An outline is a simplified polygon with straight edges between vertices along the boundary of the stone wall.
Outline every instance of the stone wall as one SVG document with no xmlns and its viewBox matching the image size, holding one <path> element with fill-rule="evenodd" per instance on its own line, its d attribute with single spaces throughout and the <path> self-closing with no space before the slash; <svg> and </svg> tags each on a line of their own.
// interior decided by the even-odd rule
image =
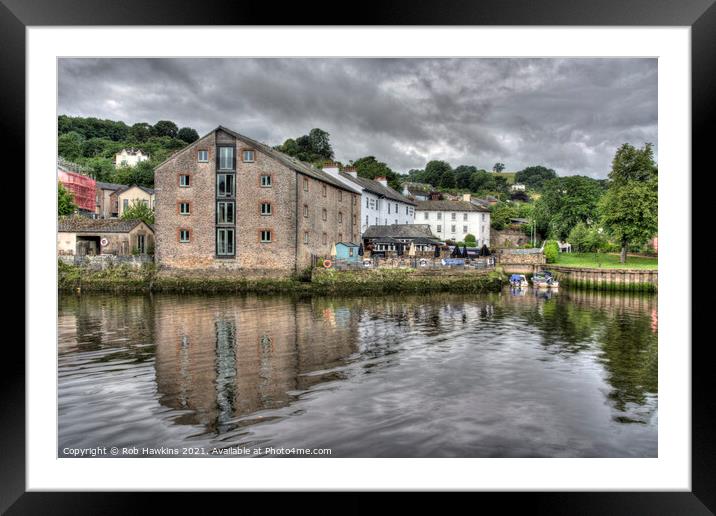
<svg viewBox="0 0 716 516">
<path fill-rule="evenodd" d="M 658 290 L 658 270 L 628 269 L 605 269 L 564 267 L 548 265 L 542 268 L 553 272 L 559 281 L 569 286 L 602 289 L 631 290 Z"/>
<path fill-rule="evenodd" d="M 68 265 L 75 265 L 82 266 L 90 270 L 102 270 L 119 265 L 125 265 L 135 269 L 140 269 L 143 265 L 153 263 L 154 261 L 153 257 L 149 255 L 126 256 L 114 255 L 83 256 L 75 255 L 59 255 L 58 260 Z"/>
<path fill-rule="evenodd" d="M 519 247 L 530 242 L 529 237 L 519 230 L 511 229 L 499 230 L 491 229 L 491 238 L 490 236 L 491 247 L 496 248 L 512 248 Z"/>
</svg>

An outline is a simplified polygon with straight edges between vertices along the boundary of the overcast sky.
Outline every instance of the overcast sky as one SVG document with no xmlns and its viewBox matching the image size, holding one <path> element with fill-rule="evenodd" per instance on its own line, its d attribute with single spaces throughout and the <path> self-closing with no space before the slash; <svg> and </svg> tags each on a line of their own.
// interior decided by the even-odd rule
<svg viewBox="0 0 716 516">
<path fill-rule="evenodd" d="M 639 147 L 647 141 L 657 145 L 657 59 L 61 59 L 59 67 L 59 114 L 121 120 L 129 124 L 167 119 L 196 129 L 201 136 L 220 124 L 274 146 L 317 127 L 328 130 L 337 159 L 343 162 L 372 154 L 398 172 L 423 167 L 428 160 L 444 159 L 454 167 L 463 164 L 490 170 L 495 162 L 503 162 L 509 172 L 540 164 L 555 169 L 560 175 L 577 174 L 605 178 L 616 148 L 625 141 Z"/>
</svg>

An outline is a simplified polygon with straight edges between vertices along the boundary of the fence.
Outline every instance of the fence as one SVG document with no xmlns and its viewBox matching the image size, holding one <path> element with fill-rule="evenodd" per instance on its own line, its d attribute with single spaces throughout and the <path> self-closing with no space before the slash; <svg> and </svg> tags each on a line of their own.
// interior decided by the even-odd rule
<svg viewBox="0 0 716 516">
<path fill-rule="evenodd" d="M 357 261 L 335 260 L 331 260 L 331 268 L 338 270 L 356 270 L 372 268 L 403 268 L 426 269 L 463 269 L 467 270 L 474 269 L 480 269 L 485 270 L 495 268 L 496 260 L 494 256 L 477 258 L 458 259 L 460 260 L 449 259 L 402 256 L 404 257 L 389 257 L 373 256 L 371 257 L 363 257 Z M 312 267 L 317 267 L 322 266 L 323 258 L 312 255 Z"/>
<path fill-rule="evenodd" d="M 116 255 L 58 255 L 58 260 L 68 265 L 76 265 L 85 267 L 95 270 L 102 270 L 111 267 L 124 264 L 136 269 L 141 268 L 144 264 L 153 263 L 154 259 L 151 255 L 132 255 L 128 256 Z"/>
</svg>

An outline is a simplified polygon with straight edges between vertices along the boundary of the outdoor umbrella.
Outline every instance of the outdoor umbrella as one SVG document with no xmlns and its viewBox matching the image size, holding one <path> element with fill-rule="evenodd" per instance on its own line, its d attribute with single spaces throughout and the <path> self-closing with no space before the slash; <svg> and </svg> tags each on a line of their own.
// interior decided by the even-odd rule
<svg viewBox="0 0 716 516">
<path fill-rule="evenodd" d="M 458 257 L 460 252 L 459 250 L 459 246 L 455 245 L 453 248 L 451 255 L 452 258 L 456 258 Z"/>
<path fill-rule="evenodd" d="M 463 247 L 462 253 L 462 257 L 467 259 L 468 255 L 467 249 L 465 244 Z"/>
<path fill-rule="evenodd" d="M 336 244 L 334 243 L 332 246 L 330 256 L 331 254 L 331 257 L 335 258 L 337 254 Z"/>
<path fill-rule="evenodd" d="M 408 253 L 408 255 L 412 257 L 416 256 L 416 247 L 415 243 L 411 242 Z"/>
<path fill-rule="evenodd" d="M 434 253 L 434 257 L 439 258 L 440 256 L 440 249 L 438 245 L 436 245 L 435 248 Z"/>
<path fill-rule="evenodd" d="M 362 256 L 364 255 L 364 251 L 362 243 L 359 245 L 358 252 L 358 256 Z"/>
</svg>

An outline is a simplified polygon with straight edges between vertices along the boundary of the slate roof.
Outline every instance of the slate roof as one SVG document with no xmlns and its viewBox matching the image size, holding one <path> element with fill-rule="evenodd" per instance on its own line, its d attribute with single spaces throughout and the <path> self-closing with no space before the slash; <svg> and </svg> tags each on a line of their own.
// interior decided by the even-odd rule
<svg viewBox="0 0 716 516">
<path fill-rule="evenodd" d="M 62 217 L 58 219 L 58 232 L 96 233 L 126 233 L 134 229 L 137 225 L 143 222 L 138 219 L 94 219 L 86 217 Z"/>
<path fill-rule="evenodd" d="M 98 189 L 109 190 L 118 190 L 122 188 L 126 188 L 128 186 L 126 185 L 112 183 L 102 182 L 97 181 L 96 184 L 96 188 Z"/>
<path fill-rule="evenodd" d="M 386 198 L 403 203 L 415 206 L 415 202 L 409 199 L 390 187 L 382 185 L 380 182 L 358 176 L 355 177 L 348 173 L 340 172 L 340 176 L 356 184 L 365 190 Z"/>
<path fill-rule="evenodd" d="M 368 227 L 363 234 L 363 238 L 375 239 L 376 238 L 399 238 L 407 239 L 424 238 L 434 240 L 438 240 L 432 233 L 429 224 L 392 224 L 388 225 L 373 225 Z"/>
<path fill-rule="evenodd" d="M 156 190 L 145 187 L 138 185 L 134 184 L 132 185 L 124 186 L 121 188 L 116 190 L 115 192 L 116 194 L 120 194 L 134 187 L 136 187 L 142 190 L 148 194 L 150 195 L 154 195 Z"/>
<path fill-rule="evenodd" d="M 287 167 L 295 171 L 354 194 L 355 190 L 322 170 L 316 168 L 309 164 L 276 150 L 267 145 L 240 134 L 223 126 L 219 126 L 213 131 L 221 130 L 250 145 L 261 152 L 270 156 L 283 164 Z"/>
<path fill-rule="evenodd" d="M 489 209 L 466 201 L 460 201 L 438 200 L 434 201 L 429 200 L 425 201 L 417 201 L 417 211 L 458 211 L 481 212 L 489 212 Z"/>
</svg>

